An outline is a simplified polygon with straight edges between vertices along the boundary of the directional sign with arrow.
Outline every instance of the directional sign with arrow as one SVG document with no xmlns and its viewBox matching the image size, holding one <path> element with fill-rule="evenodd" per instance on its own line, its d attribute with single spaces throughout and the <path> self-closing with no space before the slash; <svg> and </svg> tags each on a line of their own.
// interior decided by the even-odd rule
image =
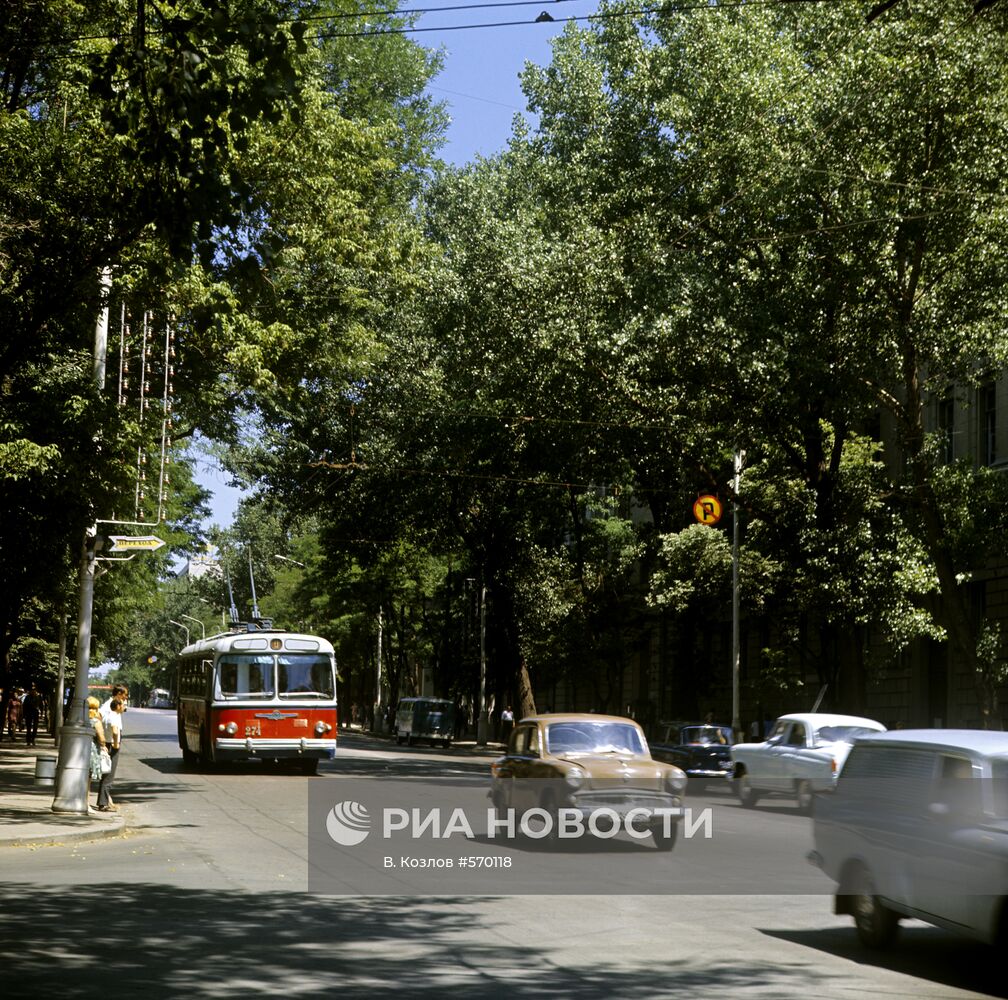
<svg viewBox="0 0 1008 1000">
<path fill-rule="evenodd" d="M 110 535 L 109 540 L 113 543 L 110 552 L 138 551 L 153 551 L 166 544 L 163 540 L 154 535 L 142 536 L 120 536 Z"/>
</svg>

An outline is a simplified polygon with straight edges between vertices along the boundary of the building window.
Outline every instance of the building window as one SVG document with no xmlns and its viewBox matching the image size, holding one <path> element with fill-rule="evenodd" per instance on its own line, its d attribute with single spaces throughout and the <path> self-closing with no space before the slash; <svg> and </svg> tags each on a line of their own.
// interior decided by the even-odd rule
<svg viewBox="0 0 1008 1000">
<path fill-rule="evenodd" d="M 938 400 L 937 415 L 937 424 L 940 437 L 940 460 L 946 465 L 954 460 L 954 446 L 955 412 L 954 397 L 950 389 Z"/>
<path fill-rule="evenodd" d="M 980 389 L 980 414 L 981 446 L 980 450 L 983 464 L 992 465 L 997 461 L 997 441 L 996 437 L 997 415 L 996 384 L 989 383 Z"/>
</svg>

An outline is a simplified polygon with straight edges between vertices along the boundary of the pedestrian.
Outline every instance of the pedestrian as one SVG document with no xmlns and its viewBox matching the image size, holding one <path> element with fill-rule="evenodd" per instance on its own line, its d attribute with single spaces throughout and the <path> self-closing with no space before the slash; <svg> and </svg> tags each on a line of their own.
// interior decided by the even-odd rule
<svg viewBox="0 0 1008 1000">
<path fill-rule="evenodd" d="M 22 703 L 22 709 L 26 730 L 26 746 L 34 746 L 36 742 L 39 722 L 44 700 L 35 683 L 33 682 Z"/>
<path fill-rule="evenodd" d="M 514 720 L 514 715 L 510 704 L 501 712 L 501 742 L 505 744 L 509 742 L 510 735 L 513 728 Z"/>
<path fill-rule="evenodd" d="M 100 716 L 98 699 L 92 696 L 88 698 L 86 703 L 88 718 L 88 724 L 92 730 L 92 738 L 90 762 L 88 791 L 90 795 L 90 781 L 100 781 L 102 776 L 101 765 L 101 759 L 103 751 L 107 754 L 107 748 L 105 732 Z"/>
<path fill-rule="evenodd" d="M 107 711 L 99 713 L 105 736 L 105 744 L 111 759 L 111 769 L 101 777 L 98 793 L 97 807 L 99 811 L 116 811 L 118 808 L 113 801 L 110 793 L 114 782 L 121 745 L 121 714 L 125 709 L 124 703 L 117 698 L 111 698 Z"/>
<path fill-rule="evenodd" d="M 8 733 L 8 737 L 12 742 L 16 742 L 16 732 L 19 727 L 20 716 L 21 712 L 21 704 L 14 690 L 10 690 L 7 694 L 4 710 L 4 716 L 6 723 Z"/>
</svg>

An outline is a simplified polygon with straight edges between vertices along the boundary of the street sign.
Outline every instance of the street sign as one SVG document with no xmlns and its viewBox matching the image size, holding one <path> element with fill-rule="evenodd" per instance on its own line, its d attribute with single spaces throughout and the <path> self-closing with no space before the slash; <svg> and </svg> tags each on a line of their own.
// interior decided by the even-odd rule
<svg viewBox="0 0 1008 1000">
<path fill-rule="evenodd" d="M 143 536 L 112 536 L 108 539 L 113 543 L 110 552 L 137 551 L 153 551 L 166 544 L 163 540 L 153 535 Z"/>
<path fill-rule="evenodd" d="M 708 494 L 699 496 L 692 506 L 695 519 L 702 524 L 715 525 L 720 521 L 722 514 L 722 506 L 720 501 L 717 497 Z"/>
</svg>

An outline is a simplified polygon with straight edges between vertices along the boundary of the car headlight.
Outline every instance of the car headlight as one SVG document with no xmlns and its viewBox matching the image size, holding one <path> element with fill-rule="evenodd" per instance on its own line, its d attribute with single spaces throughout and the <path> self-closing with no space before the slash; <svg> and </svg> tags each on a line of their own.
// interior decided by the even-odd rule
<svg viewBox="0 0 1008 1000">
<path fill-rule="evenodd" d="M 320 721 L 315 724 L 314 730 L 317 736 L 321 736 L 330 731 L 332 727 L 323 721 Z"/>
<path fill-rule="evenodd" d="M 685 773 L 678 768 L 672 767 L 666 772 L 665 779 L 666 789 L 674 794 L 682 794 L 686 788 L 687 780 Z"/>
<path fill-rule="evenodd" d="M 238 725 L 233 721 L 227 723 L 225 730 L 228 735 L 234 735 L 237 731 Z"/>
<path fill-rule="evenodd" d="M 564 780 L 566 785 L 570 788 L 575 790 L 580 788 L 583 785 L 585 776 L 583 771 L 578 768 L 572 768 L 565 776 Z"/>
</svg>

